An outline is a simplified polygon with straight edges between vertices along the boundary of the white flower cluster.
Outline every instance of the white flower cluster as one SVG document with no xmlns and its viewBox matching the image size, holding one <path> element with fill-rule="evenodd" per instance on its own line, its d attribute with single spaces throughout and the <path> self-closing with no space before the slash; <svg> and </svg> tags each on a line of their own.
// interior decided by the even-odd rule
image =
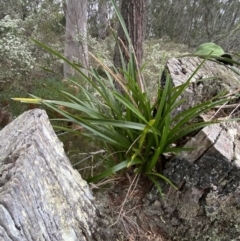
<svg viewBox="0 0 240 241">
<path fill-rule="evenodd" d="M 1 18 L 0 25 L 0 31 L 1 33 L 5 31 L 6 30 L 15 30 L 19 32 L 19 28 L 18 30 L 19 25 L 21 22 L 21 20 L 19 19 L 10 19 L 12 18 L 8 15 L 6 15 L 2 20 Z"/>
<path fill-rule="evenodd" d="M 32 55 L 30 47 L 31 46 L 27 38 L 25 38 L 23 34 L 24 30 L 21 25 L 22 20 L 16 19 L 12 19 L 8 16 L 4 16 L 6 17 L 0 20 L 0 81 L 10 80 L 30 71 L 33 67 L 35 63 L 35 59 Z"/>
</svg>

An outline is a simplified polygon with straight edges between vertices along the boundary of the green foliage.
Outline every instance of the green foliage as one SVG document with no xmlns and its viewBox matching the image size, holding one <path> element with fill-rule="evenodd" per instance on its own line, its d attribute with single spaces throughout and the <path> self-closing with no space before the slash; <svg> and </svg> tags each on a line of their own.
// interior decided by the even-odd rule
<svg viewBox="0 0 240 241">
<path fill-rule="evenodd" d="M 201 55 L 205 56 L 209 55 L 213 56 L 218 57 L 222 56 L 224 54 L 224 50 L 218 45 L 217 45 L 214 43 L 203 43 L 205 44 L 201 44 L 197 49 L 195 53 L 197 55 Z"/>
<path fill-rule="evenodd" d="M 22 34 L 24 30 L 21 26 L 22 21 L 18 19 L 11 19 L 8 15 L 1 19 L 0 22 L 0 70 L 1 68 L 0 75 L 0 80 L 4 81 L 14 79 L 19 79 L 23 74 L 27 74 L 33 67 L 35 63 L 35 59 L 32 55 L 29 44 L 23 36 L 22 38 Z"/>
<path fill-rule="evenodd" d="M 101 60 L 90 54 L 97 65 L 100 65 L 104 71 L 105 75 L 99 75 L 95 69 L 88 69 L 88 75 L 77 65 L 64 58 L 60 53 L 45 45 L 37 41 L 35 43 L 67 63 L 79 73 L 80 77 L 94 89 L 94 91 L 89 91 L 84 84 L 71 80 L 72 84 L 78 87 L 83 95 L 80 99 L 73 94 L 66 91 L 60 90 L 59 94 L 65 98 L 65 101 L 61 100 L 52 100 L 40 98 L 33 95 L 31 99 L 17 98 L 13 99 L 27 103 L 42 104 L 59 113 L 63 118 L 54 119 L 57 121 L 61 121 L 71 122 L 82 127 L 84 131 L 80 134 L 94 140 L 98 140 L 101 145 L 108 153 L 104 158 L 109 167 L 101 172 L 87 178 L 87 182 L 97 182 L 102 179 L 112 176 L 119 172 L 130 169 L 137 173 L 147 176 L 157 187 L 161 194 L 161 188 L 157 181 L 158 178 L 162 178 L 169 183 L 174 186 L 166 177 L 164 177 L 157 167 L 161 160 L 162 154 L 188 151 L 189 149 L 181 147 L 176 147 L 174 144 L 181 138 L 194 131 L 215 122 L 203 122 L 197 123 L 192 121 L 196 117 L 215 106 L 225 103 L 226 99 L 214 99 L 207 101 L 181 113 L 176 116 L 172 115 L 173 110 L 181 105 L 184 101 L 180 97 L 183 92 L 188 86 L 191 79 L 198 69 L 190 77 L 185 84 L 173 88 L 169 74 L 167 75 L 166 82 L 164 87 L 158 86 L 158 92 L 157 101 L 153 106 L 149 95 L 143 91 L 138 83 L 141 73 L 137 70 L 135 62 L 135 57 L 132 51 L 131 41 L 126 30 L 126 28 L 119 11 L 115 5 L 114 6 L 118 17 L 128 38 L 129 44 L 129 63 L 122 62 L 122 70 L 118 71 L 114 67 L 110 68 L 104 64 Z M 120 94 L 115 87 L 115 81 L 123 88 L 123 94 Z M 70 128 L 55 126 L 57 128 L 63 130 L 67 130 L 73 133 L 79 134 Z"/>
<path fill-rule="evenodd" d="M 46 1 L 42 2 L 36 1 L 22 1 L 18 0 L 14 1 L 8 1 L 4 0 L 1 2 L 0 17 L 0 81 L 3 82 L 9 81 L 10 82 L 16 81 L 23 82 L 27 82 L 30 78 L 39 79 L 40 77 L 49 78 L 46 72 L 35 70 L 38 68 L 35 68 L 37 64 L 50 67 L 60 74 L 61 63 L 53 59 L 53 57 L 45 53 L 34 45 L 30 40 L 31 36 L 42 41 L 48 41 L 47 44 L 51 44 L 51 46 L 59 51 L 63 52 L 64 32 L 64 28 L 60 23 L 63 16 L 61 5 L 59 1 L 55 2 L 51 1 Z"/>
<path fill-rule="evenodd" d="M 239 51 L 239 34 L 240 26 L 239 21 L 235 20 L 239 18 L 240 14 L 238 7 L 239 5 L 239 0 L 225 1 L 220 0 L 212 1 L 191 1 L 187 0 L 177 1 L 151 0 L 148 9 L 147 33 L 146 34 L 147 38 L 168 38 L 168 41 L 173 41 L 177 43 L 183 43 L 189 45 L 187 46 L 195 47 L 205 42 L 214 41 L 228 51 Z"/>
<path fill-rule="evenodd" d="M 89 77 L 82 72 L 75 63 L 67 62 L 78 71 L 91 86 L 95 89 L 94 93 L 88 91 L 85 86 L 73 81 L 71 82 L 80 88 L 84 96 L 80 99 L 65 91 L 58 91 L 61 95 L 68 99 L 68 101 L 63 101 L 40 99 L 33 96 L 33 99 L 17 99 L 24 102 L 40 103 L 61 114 L 65 118 L 57 119 L 63 121 L 70 121 L 82 127 L 86 130 L 80 134 L 98 140 L 108 152 L 108 161 L 111 165 L 104 171 L 87 179 L 90 182 L 96 182 L 102 179 L 113 175 L 121 170 L 132 167 L 136 173 L 140 173 L 149 177 L 158 187 L 160 192 L 161 190 L 157 183 L 156 178 L 160 177 L 169 182 L 156 168 L 157 164 L 161 161 L 161 155 L 164 153 L 174 153 L 189 150 L 179 147 L 174 147 L 174 143 L 179 139 L 185 136 L 193 131 L 213 123 L 212 122 L 190 123 L 195 117 L 217 105 L 223 104 L 226 100 L 210 100 L 191 109 L 187 110 L 176 116 L 171 115 L 173 109 L 177 108 L 184 102 L 179 100 L 180 95 L 187 87 L 192 77 L 184 84 L 174 88 L 168 75 L 165 86 L 166 87 L 158 89 L 158 104 L 153 106 L 147 93 L 142 92 L 137 82 L 138 74 L 135 67 L 134 55 L 130 55 L 131 57 L 126 69 L 120 73 L 116 74 L 103 64 L 102 65 L 105 71 L 106 78 L 101 77 L 94 69 L 89 69 Z M 122 86 L 125 91 L 123 95 L 119 94 L 114 87 L 114 79 Z M 67 61 L 63 56 L 51 49 L 41 43 L 37 42 L 41 46 L 65 61 Z M 156 109 L 156 116 L 151 115 L 155 107 Z M 64 109 L 59 109 L 58 106 L 64 106 Z M 64 128 L 55 126 L 57 128 L 62 129 Z M 100 64 L 99 60 L 95 59 Z"/>
<path fill-rule="evenodd" d="M 204 43 L 199 46 L 194 54 L 196 56 L 202 57 L 205 58 L 209 56 L 211 58 L 223 63 L 224 64 L 233 66 L 233 63 L 237 63 L 238 66 L 240 64 L 232 60 L 232 56 L 229 54 L 224 52 L 224 51 L 220 46 L 215 44 L 216 43 Z"/>
</svg>

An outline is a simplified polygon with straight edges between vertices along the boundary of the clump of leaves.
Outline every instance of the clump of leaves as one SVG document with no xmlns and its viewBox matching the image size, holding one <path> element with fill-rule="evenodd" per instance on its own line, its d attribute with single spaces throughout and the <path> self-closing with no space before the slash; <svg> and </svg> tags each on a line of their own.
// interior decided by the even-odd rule
<svg viewBox="0 0 240 241">
<path fill-rule="evenodd" d="M 176 153 L 182 151 L 188 151 L 189 149 L 173 145 L 178 140 L 187 135 L 193 131 L 213 123 L 212 121 L 206 122 L 195 123 L 191 121 L 202 113 L 216 106 L 227 102 L 223 99 L 214 99 L 207 101 L 181 113 L 176 116 L 172 116 L 172 111 L 180 106 L 185 100 L 180 100 L 181 93 L 187 88 L 192 77 L 197 71 L 188 79 L 186 83 L 176 87 L 172 87 L 172 82 L 168 74 L 166 80 L 164 87 L 158 86 L 157 104 L 152 105 L 150 96 L 144 92 L 139 83 L 139 79 L 141 74 L 136 66 L 134 53 L 132 47 L 125 25 L 119 11 L 115 5 L 115 9 L 129 42 L 129 54 L 130 58 L 127 64 L 122 59 L 122 70 L 112 69 L 108 67 L 97 58 L 91 55 L 96 62 L 101 65 L 106 75 L 99 75 L 95 69 L 89 69 L 87 75 L 75 64 L 66 59 L 59 53 L 37 41 L 34 42 L 59 58 L 65 61 L 81 75 L 94 89 L 94 92 L 90 92 L 82 85 L 77 82 L 72 80 L 73 84 L 79 87 L 83 97 L 79 98 L 72 94 L 65 91 L 59 91 L 68 101 L 51 100 L 43 99 L 33 96 L 29 99 L 19 98 L 14 98 L 23 102 L 42 104 L 61 114 L 64 117 L 57 120 L 71 122 L 83 127 L 85 131 L 80 133 L 84 136 L 97 139 L 104 147 L 108 154 L 106 160 L 111 164 L 106 170 L 91 176 L 86 180 L 89 182 L 97 182 L 102 179 L 109 177 L 122 170 L 125 170 L 132 167 L 135 173 L 143 174 L 149 178 L 157 187 L 161 194 L 161 187 L 157 181 L 158 177 L 163 179 L 174 186 L 163 174 L 158 172 L 157 165 L 160 160 L 160 156 L 165 153 Z M 123 93 L 119 93 L 115 87 L 115 81 L 123 88 Z M 62 106 L 66 108 L 58 108 Z"/>
</svg>

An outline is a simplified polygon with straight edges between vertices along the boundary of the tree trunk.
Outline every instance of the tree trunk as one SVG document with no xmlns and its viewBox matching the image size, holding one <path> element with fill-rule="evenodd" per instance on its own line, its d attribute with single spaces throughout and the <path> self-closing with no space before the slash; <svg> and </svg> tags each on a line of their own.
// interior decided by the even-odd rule
<svg viewBox="0 0 240 241">
<path fill-rule="evenodd" d="M 122 0 L 121 11 L 122 16 L 125 22 L 136 56 L 138 66 L 141 66 L 142 62 L 143 54 L 143 44 L 145 33 L 145 28 L 147 8 L 148 0 Z M 128 56 L 121 43 L 118 41 L 115 46 L 114 59 L 114 63 L 115 67 L 120 68 L 122 67 L 121 59 L 118 46 L 120 45 L 122 51 L 125 58 L 126 64 L 128 61 Z M 127 50 L 129 46 L 123 30 L 120 24 L 117 33 L 118 38 L 122 40 Z"/>
<path fill-rule="evenodd" d="M 107 0 L 99 0 L 98 9 L 98 39 L 101 40 L 105 39 L 107 35 L 108 27 L 108 5 Z"/>
<path fill-rule="evenodd" d="M 88 66 L 87 43 L 87 0 L 67 0 L 66 19 L 65 47 L 64 53 L 65 57 L 69 60 L 80 64 L 84 67 Z M 78 73 L 66 63 L 64 63 L 64 76 L 65 78 L 79 75 Z"/>
<path fill-rule="evenodd" d="M 81 177 L 79 173 L 73 169 L 69 161 L 64 152 L 62 144 L 58 139 L 53 130 L 49 122 L 46 113 L 42 110 L 36 109 L 24 113 L 3 129 L 0 133 L 0 138 L 1 142 L 0 149 L 0 240 L 9 241 L 25 241 L 29 240 L 60 241 L 78 241 L 107 240 L 106 234 L 108 230 L 94 203 L 93 197 L 86 182 Z"/>
</svg>

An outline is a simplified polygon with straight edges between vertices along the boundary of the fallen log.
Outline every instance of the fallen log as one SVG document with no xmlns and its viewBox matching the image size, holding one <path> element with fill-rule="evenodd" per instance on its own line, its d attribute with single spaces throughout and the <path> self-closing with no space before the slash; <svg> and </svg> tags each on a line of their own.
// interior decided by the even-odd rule
<svg viewBox="0 0 240 241">
<path fill-rule="evenodd" d="M 24 113 L 4 128 L 0 133 L 0 224 L 0 240 L 9 241 L 21 241 L 30 240 L 37 241 L 41 240 L 72 241 L 77 241 L 108 240 L 107 236 L 108 230 L 105 223 L 94 202 L 94 199 L 87 183 L 83 180 L 78 172 L 72 168 L 69 160 L 64 152 L 62 144 L 55 134 L 51 126 L 45 111 L 39 109 L 35 109 Z"/>
</svg>

